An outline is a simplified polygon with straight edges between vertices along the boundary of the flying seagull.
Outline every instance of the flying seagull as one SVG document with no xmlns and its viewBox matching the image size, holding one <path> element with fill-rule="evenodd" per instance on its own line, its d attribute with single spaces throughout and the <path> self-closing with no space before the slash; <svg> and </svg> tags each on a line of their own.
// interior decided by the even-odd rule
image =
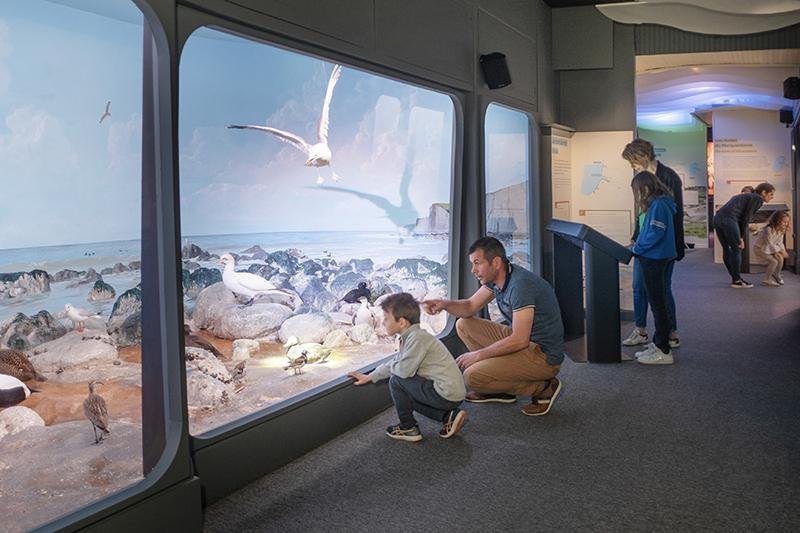
<svg viewBox="0 0 800 533">
<path fill-rule="evenodd" d="M 228 125 L 227 128 L 236 129 L 251 129 L 265 132 L 276 136 L 281 140 L 290 144 L 305 154 L 308 158 L 304 164 L 305 166 L 316 167 L 318 176 L 317 183 L 321 184 L 325 181 L 319 171 L 319 167 L 330 166 L 332 155 L 328 142 L 329 118 L 330 104 L 334 88 L 341 74 L 341 66 L 336 63 L 329 79 L 325 97 L 322 108 L 318 130 L 318 140 L 317 144 L 311 144 L 300 136 L 296 134 L 267 126 L 251 125 Z M 334 181 L 339 181 L 340 177 L 331 168 L 331 173 Z"/>
<path fill-rule="evenodd" d="M 101 116 L 99 122 L 100 123 L 102 123 L 105 118 L 111 116 L 110 108 L 111 102 L 107 101 L 105 108 L 105 110 Z"/>
</svg>

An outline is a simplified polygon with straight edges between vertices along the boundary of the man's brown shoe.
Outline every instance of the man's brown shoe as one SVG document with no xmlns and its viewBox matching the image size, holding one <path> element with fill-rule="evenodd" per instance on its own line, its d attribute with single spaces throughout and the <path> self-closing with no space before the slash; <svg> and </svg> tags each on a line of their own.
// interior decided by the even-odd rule
<svg viewBox="0 0 800 533">
<path fill-rule="evenodd" d="M 485 394 L 478 393 L 474 391 L 469 391 L 466 396 L 466 401 L 473 403 L 516 403 L 516 396 L 514 395 L 501 393 Z"/>
<path fill-rule="evenodd" d="M 521 410 L 525 415 L 532 416 L 539 416 L 546 415 L 550 410 L 562 388 L 562 383 L 557 378 L 553 378 L 548 381 L 548 384 L 544 391 L 537 396 L 532 397 L 532 403 L 523 407 Z"/>
</svg>

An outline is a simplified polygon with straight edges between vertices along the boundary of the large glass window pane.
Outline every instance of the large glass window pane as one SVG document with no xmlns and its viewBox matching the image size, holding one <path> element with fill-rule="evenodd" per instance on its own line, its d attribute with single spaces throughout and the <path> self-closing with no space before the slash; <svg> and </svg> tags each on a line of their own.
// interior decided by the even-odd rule
<svg viewBox="0 0 800 533">
<path fill-rule="evenodd" d="M 508 256 L 513 263 L 529 269 L 531 264 L 530 253 L 528 198 L 529 184 L 529 118 L 523 113 L 495 104 L 490 104 L 487 109 L 484 122 L 485 140 L 486 228 L 487 235 L 496 237 L 504 244 Z M 490 314 L 494 320 L 501 316 L 494 300 L 489 307 Z"/>
<path fill-rule="evenodd" d="M 290 398 L 393 353 L 396 345 L 382 327 L 380 300 L 385 295 L 406 290 L 418 299 L 447 296 L 454 116 L 452 99 L 446 95 L 207 28 L 196 31 L 184 46 L 180 67 L 180 192 L 187 341 L 187 371 L 190 430 L 196 434 Z M 435 333 L 442 331 L 446 317 L 423 315 L 422 326 Z"/>
<path fill-rule="evenodd" d="M 142 478 L 141 399 L 140 243 L 143 15 L 129 0 L 108 0 L 101 2 L 14 0 L 0 3 L 0 184 L 4 202 L 0 214 L 0 436 L 0 513 L 3 530 L 27 530 L 122 489 Z M 94 395 L 89 395 L 90 382 L 97 382 Z"/>
<path fill-rule="evenodd" d="M 495 237 L 502 241 L 509 257 L 515 263 L 530 269 L 530 252 L 528 200 L 529 182 L 529 118 L 523 113 L 495 104 L 490 104 L 485 115 L 485 165 L 486 187 L 486 214 L 487 234 Z"/>
</svg>

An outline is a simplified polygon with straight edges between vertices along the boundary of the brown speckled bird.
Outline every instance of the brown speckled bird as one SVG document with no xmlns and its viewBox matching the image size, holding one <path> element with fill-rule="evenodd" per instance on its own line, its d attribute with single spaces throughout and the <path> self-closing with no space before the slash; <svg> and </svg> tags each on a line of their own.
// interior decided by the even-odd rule
<svg viewBox="0 0 800 533">
<path fill-rule="evenodd" d="M 0 374 L 10 375 L 22 381 L 27 381 L 35 379 L 38 381 L 46 381 L 47 379 L 35 370 L 32 363 L 24 353 L 20 351 L 11 349 L 0 349 Z"/>
<path fill-rule="evenodd" d="M 184 324 L 184 331 L 185 347 L 196 347 L 211 352 L 214 356 L 219 357 L 222 355 L 220 351 L 216 349 L 213 345 L 202 337 L 191 333 L 191 331 L 188 325 Z"/>
<path fill-rule="evenodd" d="M 109 434 L 108 425 L 108 412 L 106 402 L 99 394 L 95 393 L 95 385 L 103 382 L 93 381 L 88 384 L 89 394 L 84 401 L 83 406 L 84 414 L 92 424 L 95 435 L 95 444 L 102 442 L 104 434 Z M 98 439 L 98 428 L 100 432 Z"/>
<path fill-rule="evenodd" d="M 305 351 L 298 357 L 293 359 L 289 358 L 289 365 L 285 366 L 284 369 L 285 370 L 293 369 L 295 375 L 302 373 L 302 367 L 307 363 L 308 359 Z"/>
</svg>

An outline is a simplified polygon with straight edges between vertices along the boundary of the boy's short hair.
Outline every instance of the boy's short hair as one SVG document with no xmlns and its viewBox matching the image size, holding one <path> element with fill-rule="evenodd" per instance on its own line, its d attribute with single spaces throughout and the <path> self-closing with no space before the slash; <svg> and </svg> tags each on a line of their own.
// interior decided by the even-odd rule
<svg viewBox="0 0 800 533">
<path fill-rule="evenodd" d="M 757 194 L 761 194 L 763 192 L 771 192 L 775 190 L 775 187 L 771 184 L 767 182 L 763 182 L 759 184 L 756 187 L 754 192 Z"/>
<path fill-rule="evenodd" d="M 395 319 L 405 318 L 411 325 L 420 323 L 420 309 L 419 304 L 411 294 L 404 292 L 388 295 L 380 304 L 383 310 L 391 313 Z"/>
<path fill-rule="evenodd" d="M 500 257 L 507 269 L 508 267 L 509 261 L 507 257 L 505 248 L 501 242 L 495 237 L 486 236 L 478 239 L 469 247 L 468 254 L 471 254 L 478 250 L 482 250 L 487 261 L 491 263 L 495 257 Z"/>
<path fill-rule="evenodd" d="M 636 138 L 631 142 L 626 145 L 621 155 L 623 159 L 624 159 L 631 163 L 636 162 L 644 163 L 645 162 L 654 161 L 656 157 L 653 144 L 646 140 L 640 138 Z"/>
</svg>

